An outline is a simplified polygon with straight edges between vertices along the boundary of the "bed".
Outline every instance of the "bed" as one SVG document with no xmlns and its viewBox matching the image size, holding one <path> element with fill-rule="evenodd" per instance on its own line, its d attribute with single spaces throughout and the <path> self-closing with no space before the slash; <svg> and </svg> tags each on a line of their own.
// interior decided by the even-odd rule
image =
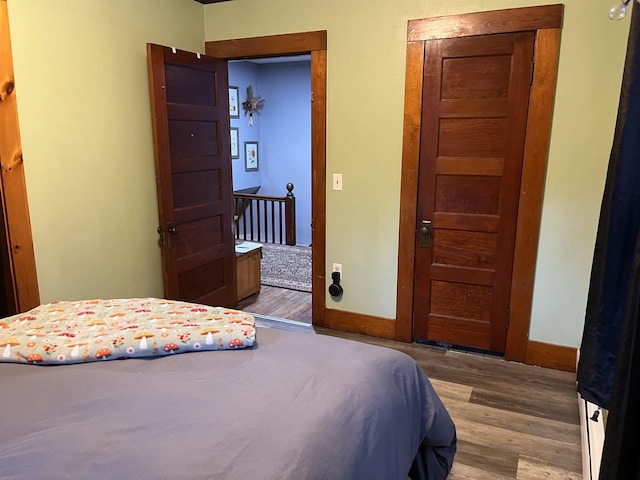
<svg viewBox="0 0 640 480">
<path fill-rule="evenodd" d="M 398 351 L 329 336 L 256 325 L 249 345 L 230 346 L 221 341 L 208 344 L 216 351 L 151 351 L 152 339 L 147 337 L 149 356 L 127 355 L 116 361 L 116 355 L 80 362 L 83 346 L 70 363 L 71 337 L 62 337 L 68 354 L 59 365 L 26 360 L 25 345 L 9 344 L 9 355 L 5 357 L 8 339 L 17 337 L 10 327 L 17 321 L 27 322 L 24 314 L 0 321 L 0 344 L 5 344 L 0 363 L 0 478 L 7 479 L 297 479 L 358 479 L 405 480 L 410 472 L 413 479 L 445 479 L 452 465 L 456 444 L 455 426 L 424 373 L 410 357 Z M 251 315 L 245 314 L 237 325 L 244 329 L 244 339 L 251 338 Z M 46 328 L 30 329 L 46 336 Z M 114 337 L 100 338 L 112 344 Z M 105 325 L 93 325 L 98 332 Z"/>
</svg>

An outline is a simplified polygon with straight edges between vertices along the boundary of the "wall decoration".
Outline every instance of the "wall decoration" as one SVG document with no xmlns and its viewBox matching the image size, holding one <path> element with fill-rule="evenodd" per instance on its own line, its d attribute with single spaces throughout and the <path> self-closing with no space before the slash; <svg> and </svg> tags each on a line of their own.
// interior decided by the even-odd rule
<svg viewBox="0 0 640 480">
<path fill-rule="evenodd" d="M 239 159 L 239 129 L 236 127 L 231 127 L 230 130 L 231 159 Z"/>
<path fill-rule="evenodd" d="M 239 103 L 239 87 L 233 86 L 229 86 L 229 112 L 230 118 L 240 118 Z"/>
<path fill-rule="evenodd" d="M 242 106 L 245 116 L 249 113 L 249 126 L 253 126 L 253 113 L 259 114 L 262 110 L 266 101 L 260 97 L 254 95 L 251 83 L 246 90 L 246 100 L 242 102 Z"/>
<path fill-rule="evenodd" d="M 258 171 L 259 167 L 258 142 L 244 142 L 245 150 L 245 171 Z"/>
</svg>

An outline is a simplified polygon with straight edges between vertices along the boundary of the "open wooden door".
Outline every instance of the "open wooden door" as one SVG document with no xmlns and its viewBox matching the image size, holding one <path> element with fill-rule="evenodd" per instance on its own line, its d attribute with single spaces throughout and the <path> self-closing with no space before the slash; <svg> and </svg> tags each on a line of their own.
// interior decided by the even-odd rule
<svg viewBox="0 0 640 480">
<path fill-rule="evenodd" d="M 233 224 L 233 209 L 228 100 L 228 77 L 226 61 L 148 43 L 147 49 L 158 196 L 159 224 L 158 230 L 162 252 L 164 291 L 165 297 L 215 306 L 235 306 L 237 302 Z"/>
<path fill-rule="evenodd" d="M 514 33 L 426 41 L 418 203 L 414 292 L 414 337 L 504 353 L 507 334 L 516 227 L 530 85 L 533 69 L 534 32 Z"/>
</svg>

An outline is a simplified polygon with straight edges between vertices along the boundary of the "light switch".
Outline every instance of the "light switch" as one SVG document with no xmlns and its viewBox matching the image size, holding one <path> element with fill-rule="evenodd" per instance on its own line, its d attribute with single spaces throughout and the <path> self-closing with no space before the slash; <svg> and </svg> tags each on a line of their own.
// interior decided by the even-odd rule
<svg viewBox="0 0 640 480">
<path fill-rule="evenodd" d="M 333 176 L 333 190 L 340 191 L 342 190 L 342 174 L 334 173 Z"/>
</svg>

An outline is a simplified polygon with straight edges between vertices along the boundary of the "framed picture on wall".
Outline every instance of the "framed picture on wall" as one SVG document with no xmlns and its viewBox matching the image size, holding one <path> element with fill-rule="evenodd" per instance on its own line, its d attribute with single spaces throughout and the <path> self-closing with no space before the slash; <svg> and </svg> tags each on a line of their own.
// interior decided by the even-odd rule
<svg viewBox="0 0 640 480">
<path fill-rule="evenodd" d="M 230 118 L 240 118 L 239 103 L 239 88 L 236 86 L 229 86 L 229 112 Z"/>
<path fill-rule="evenodd" d="M 258 142 L 244 142 L 245 150 L 245 171 L 258 171 L 259 167 Z"/>
<path fill-rule="evenodd" d="M 239 159 L 239 129 L 236 127 L 230 127 L 230 135 L 231 157 L 233 159 Z"/>
</svg>

